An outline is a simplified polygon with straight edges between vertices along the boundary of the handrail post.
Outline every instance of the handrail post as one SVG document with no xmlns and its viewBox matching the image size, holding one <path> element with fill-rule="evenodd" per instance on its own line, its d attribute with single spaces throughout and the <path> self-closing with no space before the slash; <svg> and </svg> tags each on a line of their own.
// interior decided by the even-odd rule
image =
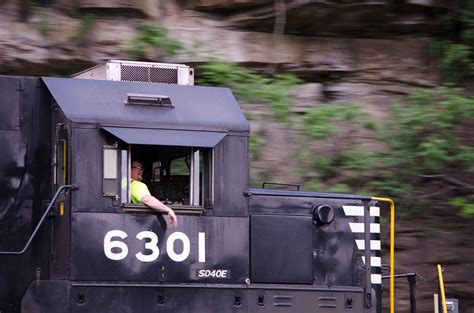
<svg viewBox="0 0 474 313">
<path fill-rule="evenodd" d="M 75 185 L 61 185 L 56 192 L 42 216 L 34 231 L 33 232 L 22 250 L 18 251 L 0 251 L 0 255 L 20 255 L 26 252 L 26 251 L 33 240 L 40 227 L 49 213 L 53 205 L 63 190 L 68 189 L 73 190 L 77 190 L 79 186 Z"/>
<path fill-rule="evenodd" d="M 394 275 L 394 279 L 406 277 L 408 281 L 409 285 L 410 306 L 410 313 L 416 313 L 416 284 L 417 276 L 419 276 L 415 273 L 406 273 L 404 274 L 400 274 Z M 386 279 L 391 277 L 390 276 L 382 276 L 382 279 Z"/>
<path fill-rule="evenodd" d="M 416 274 L 412 274 L 414 275 L 408 275 L 407 278 L 409 284 L 410 304 L 410 312 L 412 313 L 416 313 Z"/>
<path fill-rule="evenodd" d="M 438 264 L 437 267 L 439 282 L 439 286 L 441 298 L 441 302 L 443 313 L 447 313 L 446 297 L 445 296 L 444 284 L 442 272 L 442 268 L 440 264 Z"/>
</svg>

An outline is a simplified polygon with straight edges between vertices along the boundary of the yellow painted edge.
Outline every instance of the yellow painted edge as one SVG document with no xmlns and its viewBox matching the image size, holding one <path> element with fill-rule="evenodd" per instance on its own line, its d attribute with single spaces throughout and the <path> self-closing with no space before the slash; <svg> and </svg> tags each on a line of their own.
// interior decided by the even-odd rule
<svg viewBox="0 0 474 313">
<path fill-rule="evenodd" d="M 447 313 L 447 308 L 445 294 L 444 287 L 444 283 L 442 273 L 442 269 L 440 264 L 438 264 L 437 267 L 439 280 L 439 284 L 441 297 L 443 313 Z"/>
<path fill-rule="evenodd" d="M 64 202 L 60 202 L 59 205 L 59 215 L 62 216 L 64 215 Z"/>
<path fill-rule="evenodd" d="M 372 200 L 377 201 L 390 203 L 390 273 L 389 277 L 390 281 L 390 313 L 395 313 L 394 306 L 394 298 L 395 300 L 394 293 L 394 250 L 395 234 L 394 230 L 395 226 L 395 207 L 394 203 L 392 199 L 386 198 L 372 197 Z"/>
</svg>

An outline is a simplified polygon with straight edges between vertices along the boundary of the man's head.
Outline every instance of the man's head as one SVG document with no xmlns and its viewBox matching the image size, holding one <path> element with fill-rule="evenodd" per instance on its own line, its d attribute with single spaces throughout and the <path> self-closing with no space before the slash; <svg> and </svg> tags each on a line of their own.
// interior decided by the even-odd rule
<svg viewBox="0 0 474 313">
<path fill-rule="evenodd" d="M 131 172 L 131 178 L 134 180 L 141 181 L 143 178 L 143 173 L 144 169 L 143 164 L 139 161 L 134 161 L 136 160 L 132 161 Z"/>
</svg>

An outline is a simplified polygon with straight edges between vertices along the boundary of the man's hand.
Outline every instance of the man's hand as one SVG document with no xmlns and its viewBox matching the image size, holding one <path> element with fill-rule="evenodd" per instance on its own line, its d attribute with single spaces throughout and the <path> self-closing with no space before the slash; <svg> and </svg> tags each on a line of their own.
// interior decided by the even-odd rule
<svg viewBox="0 0 474 313">
<path fill-rule="evenodd" d="M 168 210 L 168 214 L 169 220 L 171 225 L 177 226 L 177 217 L 173 210 L 171 208 L 169 212 Z"/>
<path fill-rule="evenodd" d="M 164 204 L 152 195 L 146 195 L 142 197 L 141 202 L 147 206 L 159 212 L 166 213 L 169 215 L 169 220 L 171 225 L 177 226 L 177 217 L 173 210 Z"/>
</svg>

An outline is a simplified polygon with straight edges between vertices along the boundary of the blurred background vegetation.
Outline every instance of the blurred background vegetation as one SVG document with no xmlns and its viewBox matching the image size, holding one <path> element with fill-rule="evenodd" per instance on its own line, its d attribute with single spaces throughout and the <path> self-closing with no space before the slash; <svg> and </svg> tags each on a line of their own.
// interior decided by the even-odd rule
<svg viewBox="0 0 474 313">
<path fill-rule="evenodd" d="M 418 90 L 408 95 L 402 103 L 394 103 L 390 109 L 390 118 L 381 122 L 362 112 L 361 105 L 356 103 L 340 103 L 334 104 L 320 103 L 301 116 L 292 113 L 289 102 L 291 89 L 302 82 L 297 76 L 290 74 L 262 75 L 231 63 L 212 61 L 200 66 L 201 75 L 197 81 L 204 85 L 218 85 L 230 87 L 241 101 L 264 102 L 273 113 L 276 120 L 287 127 L 301 130 L 297 142 L 304 149 L 312 144 L 319 145 L 333 143 L 338 134 L 347 139 L 341 149 L 334 149 L 327 155 L 314 154 L 309 163 L 301 159 L 299 172 L 308 189 L 318 190 L 325 189 L 333 192 L 346 193 L 383 194 L 394 198 L 403 210 L 415 210 L 426 204 L 431 196 L 442 200 L 438 205 L 453 205 L 460 209 L 459 215 L 463 217 L 474 217 L 472 192 L 474 187 L 471 183 L 474 172 L 474 149 L 470 129 L 474 120 L 474 99 L 453 83 L 451 74 L 446 77 L 446 82 L 435 88 Z M 373 133 L 372 140 L 384 147 L 380 151 L 367 149 L 359 146 L 356 140 L 350 140 L 351 132 L 345 126 L 361 128 Z M 258 159 L 258 150 L 266 144 L 264 139 L 253 133 L 249 148 L 254 160 Z M 441 60 L 452 59 L 451 51 L 445 50 Z M 445 67 L 446 73 L 456 72 L 455 68 Z M 442 182 L 441 186 L 432 186 L 431 181 Z M 331 181 L 330 185 L 322 183 Z M 255 118 L 250 114 L 249 119 Z"/>
</svg>

